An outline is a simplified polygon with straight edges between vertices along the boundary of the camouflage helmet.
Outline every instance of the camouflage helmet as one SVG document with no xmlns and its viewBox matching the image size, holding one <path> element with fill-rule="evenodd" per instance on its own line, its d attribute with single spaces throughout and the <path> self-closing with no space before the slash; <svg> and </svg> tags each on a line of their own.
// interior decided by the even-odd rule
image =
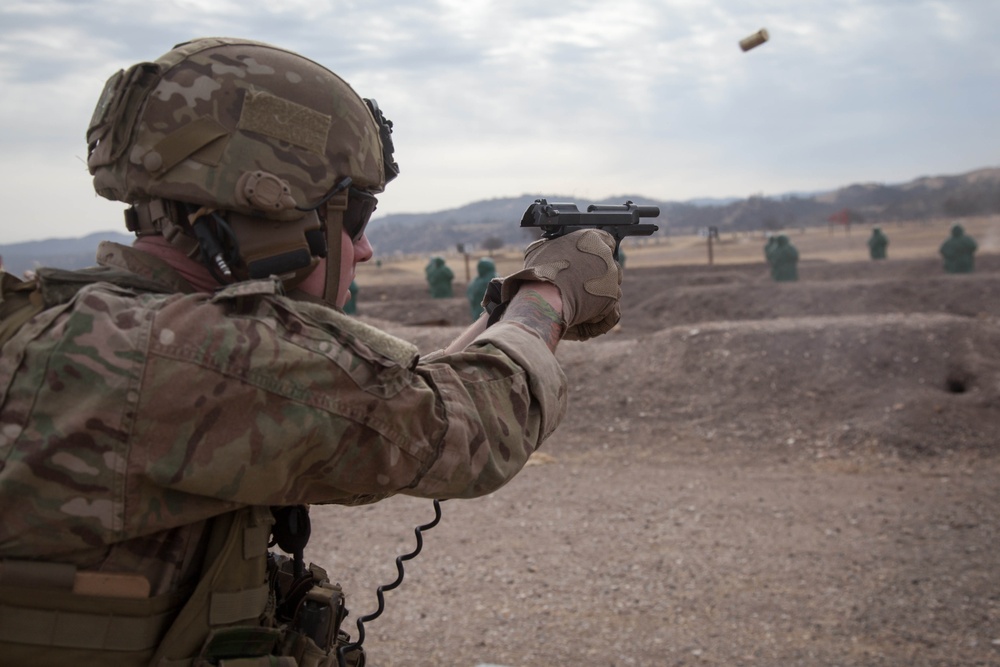
<svg viewBox="0 0 1000 667">
<path fill-rule="evenodd" d="M 290 288 L 307 275 L 327 250 L 316 234 L 325 222 L 331 260 L 338 257 L 340 230 L 351 193 L 368 198 L 368 216 L 374 208 L 374 198 L 399 171 L 392 157 L 391 126 L 373 101 L 362 99 L 345 81 L 324 67 L 298 54 L 260 42 L 226 38 L 203 38 L 180 44 L 154 62 L 139 63 L 110 77 L 87 130 L 88 164 L 98 195 L 132 205 L 129 227 L 138 233 L 162 233 L 186 249 L 216 245 L 223 263 L 233 264 L 237 280 L 278 274 Z M 169 206 L 147 210 L 149 202 L 181 202 L 187 205 L 182 215 L 161 215 Z M 199 232 L 182 219 L 198 208 L 210 223 Z"/>
</svg>

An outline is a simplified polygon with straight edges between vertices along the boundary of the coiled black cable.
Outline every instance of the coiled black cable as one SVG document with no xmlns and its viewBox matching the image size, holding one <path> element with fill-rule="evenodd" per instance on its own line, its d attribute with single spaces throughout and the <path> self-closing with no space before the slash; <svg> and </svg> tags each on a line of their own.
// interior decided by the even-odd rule
<svg viewBox="0 0 1000 667">
<path fill-rule="evenodd" d="M 365 639 L 365 624 L 378 618 L 383 612 L 385 608 L 384 599 L 384 593 L 398 587 L 404 579 L 404 571 L 403 562 L 414 558 L 421 552 L 423 543 L 422 532 L 432 528 L 438 524 L 442 516 L 439 499 L 434 499 L 433 504 L 435 515 L 433 520 L 425 524 L 417 526 L 414 531 L 416 538 L 416 546 L 414 551 L 398 556 L 395 560 L 398 575 L 396 579 L 389 584 L 379 586 L 376 591 L 379 606 L 375 612 L 359 617 L 357 621 L 358 635 L 357 641 L 344 645 L 338 649 L 338 667 L 346 667 L 346 653 L 361 647 Z"/>
</svg>

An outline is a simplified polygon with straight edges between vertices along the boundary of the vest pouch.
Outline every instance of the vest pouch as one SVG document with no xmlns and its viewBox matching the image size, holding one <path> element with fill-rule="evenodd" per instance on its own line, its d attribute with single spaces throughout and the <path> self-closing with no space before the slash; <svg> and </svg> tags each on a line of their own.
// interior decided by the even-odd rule
<svg viewBox="0 0 1000 667">
<path fill-rule="evenodd" d="M 222 660 L 217 663 L 219 667 L 298 667 L 296 661 L 290 657 L 268 656 L 263 656 L 256 658 L 241 658 L 226 660 Z"/>
<path fill-rule="evenodd" d="M 298 633 L 290 633 L 287 648 L 296 661 L 297 667 L 338 667 L 338 651 L 341 646 L 350 643 L 350 638 L 345 632 L 339 631 L 334 645 L 328 649 L 320 648 L 312 638 Z M 344 667 L 365 667 L 365 656 L 363 648 L 359 647 L 348 651 L 345 655 Z"/>
<path fill-rule="evenodd" d="M 285 640 L 279 652 L 295 658 L 299 667 L 338 667 L 338 650 L 351 642 L 349 635 L 339 628 L 348 615 L 341 586 L 330 582 L 327 572 L 317 564 L 310 564 L 306 574 L 298 579 L 293 574 L 293 561 L 287 557 L 272 554 L 270 565 L 272 584 L 288 615 L 277 619 L 286 629 Z M 345 667 L 364 667 L 365 659 L 363 649 L 359 647 L 345 654 Z"/>
<path fill-rule="evenodd" d="M 114 598 L 76 594 L 67 589 L 9 585 L 1 585 L 0 590 L 0 663 L 15 665 L 31 665 L 35 667 L 106 667 L 110 665 L 125 667 L 145 667 L 191 591 L 181 591 L 149 598 Z"/>
<path fill-rule="evenodd" d="M 331 651 L 323 650 L 309 637 L 302 635 L 295 635 L 291 647 L 293 655 L 298 667 L 337 667 L 337 658 L 335 650 Z"/>
<path fill-rule="evenodd" d="M 193 664 L 226 658 L 260 656 L 274 645 L 274 631 L 261 626 L 260 619 L 269 604 L 270 594 L 266 580 L 267 560 L 266 546 L 273 520 L 269 508 L 251 506 L 216 517 L 213 521 L 205 557 L 205 566 L 197 585 L 161 643 L 151 663 L 160 667 L 189 667 Z M 225 646 L 225 650 L 212 653 L 213 641 Z M 246 642 L 245 650 L 237 652 L 234 644 L 241 640 Z"/>
<path fill-rule="evenodd" d="M 192 663 L 192 667 L 278 667 L 296 667 L 295 659 L 288 657 L 282 658 L 283 662 L 278 663 L 279 657 L 275 654 L 282 638 L 282 632 L 278 629 L 249 626 L 239 626 L 212 630 L 200 654 Z"/>
</svg>

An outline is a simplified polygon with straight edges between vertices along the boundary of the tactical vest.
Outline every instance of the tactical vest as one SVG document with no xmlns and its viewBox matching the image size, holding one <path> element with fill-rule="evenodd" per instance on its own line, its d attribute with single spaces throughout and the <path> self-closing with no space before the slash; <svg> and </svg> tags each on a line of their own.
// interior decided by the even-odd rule
<svg viewBox="0 0 1000 667">
<path fill-rule="evenodd" d="M 330 582 L 324 570 L 312 564 L 306 573 L 294 573 L 292 560 L 268 551 L 274 518 L 270 507 L 251 506 L 213 518 L 208 536 L 208 544 L 199 579 L 192 588 L 149 597 L 147 591 L 135 586 L 136 575 L 77 571 L 73 565 L 33 561 L 0 561 L 0 663 L 16 665 L 94 667 L 118 666 L 197 667 L 236 665 L 243 667 L 364 667 L 364 655 L 359 645 L 346 652 L 341 664 L 337 652 L 351 641 L 339 628 L 347 613 L 341 588 Z M 40 269 L 35 280 L 24 281 L 0 272 L 0 348 L 43 310 L 68 303 L 83 286 L 100 281 L 139 291 L 164 292 L 161 285 L 124 271 L 103 268 L 80 271 Z"/>
</svg>

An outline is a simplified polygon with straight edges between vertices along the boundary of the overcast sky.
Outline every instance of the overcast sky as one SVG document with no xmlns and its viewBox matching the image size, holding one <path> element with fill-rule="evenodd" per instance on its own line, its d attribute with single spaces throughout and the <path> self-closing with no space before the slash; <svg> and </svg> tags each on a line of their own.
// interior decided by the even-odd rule
<svg viewBox="0 0 1000 667">
<path fill-rule="evenodd" d="M 200 36 L 248 37 L 295 50 L 340 74 L 364 97 L 374 97 L 395 125 L 396 154 L 402 174 L 380 198 L 378 214 L 443 210 L 483 199 L 541 193 L 566 195 L 584 203 L 625 193 L 667 200 L 824 190 L 858 182 L 900 183 L 920 176 L 959 173 L 1000 164 L 1000 2 L 989 0 L 555 0 L 155 0 L 0 0 L 0 197 L 3 219 L 0 244 L 123 229 L 120 204 L 95 197 L 85 165 L 85 129 L 105 80 L 116 70 L 159 57 L 176 43 Z M 771 41 L 745 54 L 738 40 L 764 27 Z"/>
</svg>

